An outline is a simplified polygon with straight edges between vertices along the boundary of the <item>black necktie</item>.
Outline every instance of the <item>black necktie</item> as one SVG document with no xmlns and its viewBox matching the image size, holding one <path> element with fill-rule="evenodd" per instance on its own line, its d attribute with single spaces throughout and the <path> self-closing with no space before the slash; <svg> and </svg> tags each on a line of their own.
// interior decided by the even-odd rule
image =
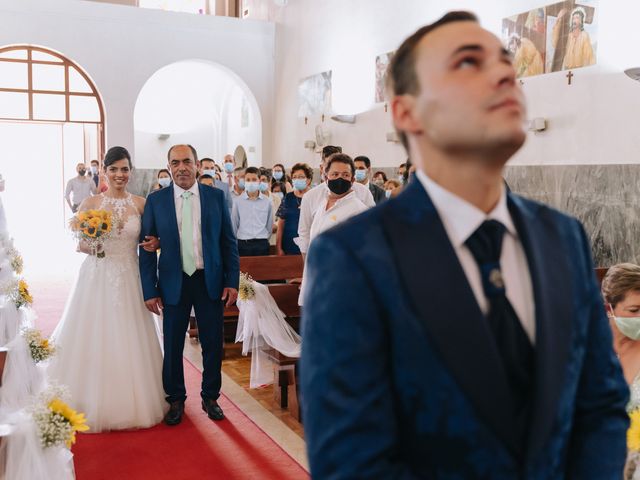
<svg viewBox="0 0 640 480">
<path fill-rule="evenodd" d="M 484 292 L 490 304 L 487 320 L 493 335 L 504 366 L 509 384 L 515 401 L 517 417 L 524 421 L 528 414 L 532 389 L 534 361 L 534 353 L 533 348 L 507 296 L 500 266 L 500 257 L 503 237 L 506 229 L 503 224 L 495 220 L 487 220 L 464 242 L 473 255 L 478 265 L 481 274 Z"/>
</svg>

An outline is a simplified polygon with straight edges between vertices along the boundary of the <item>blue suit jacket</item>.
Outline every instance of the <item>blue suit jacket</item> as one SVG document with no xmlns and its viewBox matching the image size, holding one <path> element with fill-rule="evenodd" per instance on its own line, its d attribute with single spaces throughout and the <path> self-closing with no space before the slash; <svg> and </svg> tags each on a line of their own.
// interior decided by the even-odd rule
<svg viewBox="0 0 640 480">
<path fill-rule="evenodd" d="M 531 420 L 526 447 L 519 442 L 510 421 L 514 407 L 495 343 L 436 210 L 419 181 L 412 182 L 401 195 L 317 237 L 312 244 L 307 261 L 308 287 L 303 315 L 303 345 L 300 372 L 305 433 L 313 478 L 533 479 L 621 479 L 626 450 L 628 389 L 612 349 L 612 338 L 594 273 L 588 241 L 578 221 L 543 205 L 509 194 L 508 205 L 527 256 L 535 298 L 536 339 L 535 382 Z"/>
<path fill-rule="evenodd" d="M 140 249 L 140 258 L 139 263 L 144 300 L 160 296 L 165 304 L 174 305 L 179 302 L 182 286 L 182 267 L 179 231 L 175 210 L 173 183 L 169 188 L 164 188 L 150 194 L 147 199 L 142 219 L 141 240 L 147 235 L 160 237 L 161 249 L 159 260 L 156 254 Z M 211 299 L 220 300 L 223 288 L 238 288 L 239 278 L 239 259 L 236 240 L 231 224 L 229 211 L 223 191 L 199 184 L 201 219 L 201 229 L 205 278 L 208 293 Z"/>
</svg>

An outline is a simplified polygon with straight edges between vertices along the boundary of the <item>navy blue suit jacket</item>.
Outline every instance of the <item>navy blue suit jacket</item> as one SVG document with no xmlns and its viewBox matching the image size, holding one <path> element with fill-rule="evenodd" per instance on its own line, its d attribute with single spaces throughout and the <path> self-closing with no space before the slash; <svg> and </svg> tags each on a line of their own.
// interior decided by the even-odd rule
<svg viewBox="0 0 640 480">
<path fill-rule="evenodd" d="M 178 222 L 176 218 L 173 183 L 171 186 L 154 192 L 148 196 L 142 218 L 141 240 L 147 235 L 152 235 L 160 238 L 161 248 L 159 259 L 156 254 L 140 249 L 140 258 L 139 263 L 144 300 L 160 296 L 165 304 L 174 305 L 179 302 L 182 288 L 182 265 Z M 236 239 L 232 228 L 228 206 L 221 190 L 199 184 L 201 219 L 201 230 L 205 277 L 208 294 L 212 300 L 220 300 L 224 288 L 238 288 L 239 280 L 239 258 Z"/>
<path fill-rule="evenodd" d="M 494 340 L 434 206 L 419 181 L 414 181 L 397 197 L 317 237 L 311 245 L 306 270 L 308 286 L 303 315 L 303 345 L 300 369 L 303 415 L 312 475 L 315 479 L 392 478 L 463 479 L 621 479 L 626 450 L 628 388 L 612 349 L 612 337 L 593 269 L 589 244 L 579 221 L 545 206 L 508 193 L 508 205 L 527 256 L 535 299 L 535 383 L 527 445 L 519 443 L 511 423 L 514 406 Z"/>
</svg>

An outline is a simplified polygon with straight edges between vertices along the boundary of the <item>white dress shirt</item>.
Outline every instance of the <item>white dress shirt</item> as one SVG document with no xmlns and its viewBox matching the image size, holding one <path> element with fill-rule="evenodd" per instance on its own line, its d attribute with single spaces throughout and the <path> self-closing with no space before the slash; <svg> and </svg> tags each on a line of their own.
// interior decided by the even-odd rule
<svg viewBox="0 0 640 480">
<path fill-rule="evenodd" d="M 310 242 L 320 234 L 338 224 L 362 212 L 369 209 L 359 198 L 354 190 L 345 196 L 337 200 L 330 209 L 326 210 L 327 201 L 326 199 L 319 205 L 315 213 L 310 231 Z M 303 275 L 298 304 L 302 305 L 306 282 L 304 273 Z"/>
<path fill-rule="evenodd" d="M 327 185 L 323 182 L 305 193 L 302 198 L 298 228 L 298 237 L 294 240 L 300 249 L 301 253 L 306 254 L 309 248 L 311 228 L 315 215 L 319 208 L 326 205 L 326 200 L 330 192 Z M 369 188 L 362 185 L 354 181 L 353 189 L 357 198 L 367 207 L 375 207 L 375 202 Z"/>
<path fill-rule="evenodd" d="M 193 234 L 193 249 L 196 269 L 203 269 L 204 267 L 202 244 L 201 225 L 201 209 L 198 183 L 196 182 L 188 190 L 184 190 L 176 184 L 173 184 L 177 224 L 180 237 L 181 237 L 182 210 L 183 200 L 182 195 L 185 191 L 189 191 L 193 194 L 191 198 Z"/>
<path fill-rule="evenodd" d="M 485 220 L 497 220 L 505 226 L 506 230 L 503 241 L 500 262 L 506 290 L 506 294 L 531 342 L 535 345 L 535 312 L 533 291 L 530 273 L 525 253 L 507 206 L 507 199 L 504 187 L 499 201 L 495 208 L 488 214 L 443 188 L 418 169 L 416 176 L 426 190 L 438 213 L 482 312 L 487 316 L 489 309 L 489 302 L 484 293 L 481 276 L 477 263 L 465 242 Z"/>
</svg>

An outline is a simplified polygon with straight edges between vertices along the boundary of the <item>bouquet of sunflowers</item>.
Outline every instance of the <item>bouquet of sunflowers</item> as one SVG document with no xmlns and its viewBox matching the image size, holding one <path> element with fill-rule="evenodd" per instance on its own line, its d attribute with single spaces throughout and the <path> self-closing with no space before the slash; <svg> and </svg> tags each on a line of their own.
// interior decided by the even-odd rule
<svg viewBox="0 0 640 480">
<path fill-rule="evenodd" d="M 55 347 L 53 343 L 50 343 L 48 339 L 43 337 L 40 331 L 36 329 L 25 329 L 22 334 L 28 343 L 31 355 L 35 363 L 45 360 L 52 356 L 55 352 Z"/>
<path fill-rule="evenodd" d="M 13 280 L 6 284 L 4 288 L 4 292 L 14 303 L 17 309 L 23 306 L 30 306 L 33 302 L 33 298 L 29 291 L 27 283 L 23 278 L 19 280 Z"/>
<path fill-rule="evenodd" d="M 83 432 L 89 430 L 83 413 L 79 413 L 70 407 L 65 401 L 68 394 L 63 388 L 57 387 L 51 387 L 41 394 L 37 402 L 31 409 L 31 413 L 38 430 L 38 434 L 42 447 L 46 448 L 54 446 L 65 446 L 69 448 L 75 443 L 76 437 L 76 432 Z"/>
<path fill-rule="evenodd" d="M 86 242 L 98 258 L 105 258 L 105 253 L 101 250 L 104 240 L 112 233 L 112 212 L 105 210 L 85 210 L 77 213 L 70 221 L 70 228 L 77 238 L 79 240 Z"/>
</svg>

